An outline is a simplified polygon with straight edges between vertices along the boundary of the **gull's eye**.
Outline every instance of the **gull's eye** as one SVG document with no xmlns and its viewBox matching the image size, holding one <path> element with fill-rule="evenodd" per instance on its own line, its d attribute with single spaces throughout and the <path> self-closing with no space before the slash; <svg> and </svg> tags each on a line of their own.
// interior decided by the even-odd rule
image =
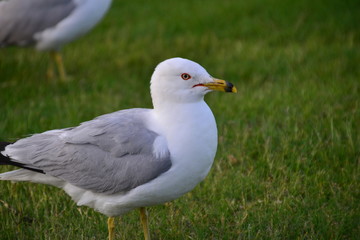
<svg viewBox="0 0 360 240">
<path fill-rule="evenodd" d="M 182 72 L 181 77 L 183 80 L 187 80 L 191 79 L 191 75 L 187 73 L 183 73 Z"/>
</svg>

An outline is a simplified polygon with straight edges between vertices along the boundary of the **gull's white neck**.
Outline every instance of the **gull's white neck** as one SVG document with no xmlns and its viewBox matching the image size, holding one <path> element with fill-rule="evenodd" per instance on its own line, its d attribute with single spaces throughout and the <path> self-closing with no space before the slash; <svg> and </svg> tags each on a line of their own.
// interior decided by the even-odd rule
<svg viewBox="0 0 360 240">
<path fill-rule="evenodd" d="M 162 134 L 166 135 L 169 139 L 173 137 L 179 141 L 181 137 L 191 137 L 198 134 L 201 135 L 206 132 L 210 132 L 217 136 L 217 132 L 215 120 L 213 114 L 208 106 L 203 99 L 199 101 L 185 103 L 163 102 L 154 106 L 154 115 L 157 121 L 162 126 L 159 126 L 161 130 Z M 203 136 L 207 137 L 208 133 Z M 191 136 L 185 136 L 186 134 Z"/>
</svg>

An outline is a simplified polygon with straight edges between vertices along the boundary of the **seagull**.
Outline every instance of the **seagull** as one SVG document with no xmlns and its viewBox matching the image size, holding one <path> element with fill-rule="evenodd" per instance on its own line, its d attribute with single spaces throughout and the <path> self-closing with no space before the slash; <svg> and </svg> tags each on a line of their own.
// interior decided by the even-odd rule
<svg viewBox="0 0 360 240">
<path fill-rule="evenodd" d="M 52 185 L 63 189 L 79 206 L 84 205 L 108 216 L 109 240 L 114 239 L 114 218 L 139 207 L 145 240 L 150 239 L 146 207 L 161 204 L 178 198 L 191 190 L 206 177 L 213 163 L 218 143 L 216 122 L 213 113 L 204 100 L 204 95 L 212 91 L 238 92 L 232 83 L 212 77 L 200 64 L 183 58 L 172 58 L 159 63 L 152 74 L 150 87 L 153 109 L 137 108 L 123 110 L 103 115 L 74 127 L 48 131 L 18 140 L 14 143 L 2 142 L 0 148 L 0 164 L 20 167 L 20 169 L 0 174 L 0 180 L 25 181 Z"/>
<path fill-rule="evenodd" d="M 62 46 L 85 34 L 97 24 L 105 14 L 110 6 L 112 0 L 0 0 L 0 47 L 11 46 L 34 46 L 37 50 L 44 51 L 50 51 L 50 54 L 57 66 L 58 71 L 61 80 L 66 80 L 66 75 L 61 55 L 59 53 Z M 52 69 L 48 71 L 49 76 L 53 75 Z"/>
</svg>

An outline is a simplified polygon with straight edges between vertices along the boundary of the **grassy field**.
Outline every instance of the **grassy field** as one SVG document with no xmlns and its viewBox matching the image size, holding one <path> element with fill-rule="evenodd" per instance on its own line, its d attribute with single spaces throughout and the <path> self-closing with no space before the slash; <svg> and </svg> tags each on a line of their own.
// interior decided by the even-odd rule
<svg viewBox="0 0 360 240">
<path fill-rule="evenodd" d="M 151 107 L 149 80 L 156 63 L 176 55 L 200 62 L 213 76 L 233 82 L 239 90 L 238 95 L 213 93 L 205 98 L 216 116 L 219 132 L 219 147 L 214 165 L 208 177 L 194 191 L 164 206 L 149 208 L 151 234 L 154 239 L 357 239 L 360 235 L 360 52 L 360 2 L 355 0 L 288 1 L 284 0 L 222 1 L 159 1 L 123 1 L 115 0 L 106 18 L 87 36 L 65 47 L 63 53 L 70 81 L 66 83 L 45 79 L 49 55 L 29 49 L 12 48 L 0 49 L 0 140 L 12 141 L 30 134 L 56 128 L 73 126 L 102 114 L 126 108 Z M 106 217 L 86 207 L 77 207 L 63 191 L 47 186 L 25 183 L 0 182 L 0 240 L 43 239 L 103 239 L 107 238 Z M 143 239 L 137 211 L 132 211 L 116 223 L 116 239 Z M 2 172 L 13 168 L 1 167 Z"/>
</svg>

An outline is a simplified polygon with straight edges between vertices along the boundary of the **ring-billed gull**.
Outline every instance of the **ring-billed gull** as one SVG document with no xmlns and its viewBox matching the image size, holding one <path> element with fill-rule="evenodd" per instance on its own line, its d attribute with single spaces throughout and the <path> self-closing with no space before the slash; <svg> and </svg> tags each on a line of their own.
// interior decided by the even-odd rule
<svg viewBox="0 0 360 240">
<path fill-rule="evenodd" d="M 59 53 L 60 48 L 65 44 L 72 41 L 86 33 L 98 23 L 107 11 L 111 3 L 111 0 L 10 0 L 0 1 L 0 47 L 15 45 L 20 46 L 34 46 L 38 50 L 50 50 L 50 54 L 56 63 L 61 80 L 65 80 L 66 75 L 61 56 Z M 52 74 L 52 69 L 48 74 Z"/>
<path fill-rule="evenodd" d="M 164 61 L 157 66 L 151 78 L 151 95 L 154 109 L 128 109 L 100 116 L 77 127 L 49 131 L 22 139 L 12 144 L 3 143 L 0 159 L 0 163 L 24 168 L 0 174 L 0 180 L 25 181 L 48 184 L 64 189 L 78 205 L 86 205 L 108 216 L 109 239 L 113 239 L 114 231 L 113 217 L 121 215 L 135 208 L 140 208 L 145 238 L 150 239 L 144 207 L 159 204 L 173 200 L 192 190 L 208 173 L 212 165 L 217 148 L 217 129 L 215 119 L 212 112 L 204 100 L 204 95 L 210 91 L 237 92 L 236 88 L 231 83 L 214 78 L 199 64 L 183 58 L 173 58 Z"/>
</svg>

